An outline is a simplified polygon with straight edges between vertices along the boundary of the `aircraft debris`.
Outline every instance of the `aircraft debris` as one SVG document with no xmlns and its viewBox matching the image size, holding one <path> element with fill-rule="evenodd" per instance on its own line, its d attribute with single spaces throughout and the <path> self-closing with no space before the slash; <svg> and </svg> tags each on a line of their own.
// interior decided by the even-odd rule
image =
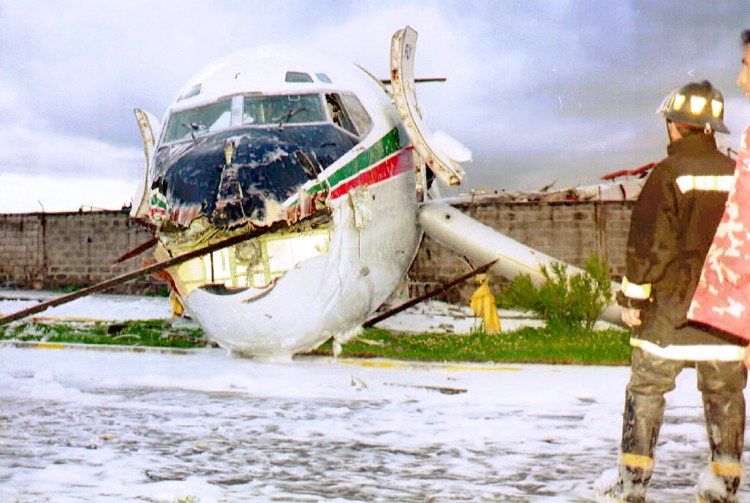
<svg viewBox="0 0 750 503">
<path fill-rule="evenodd" d="M 407 388 L 417 389 L 438 392 L 442 394 L 453 395 L 461 394 L 466 392 L 469 390 L 462 388 L 456 388 L 437 386 L 421 385 L 417 385 L 394 383 L 389 383 L 387 382 L 383 385 L 389 386 Z"/>
</svg>

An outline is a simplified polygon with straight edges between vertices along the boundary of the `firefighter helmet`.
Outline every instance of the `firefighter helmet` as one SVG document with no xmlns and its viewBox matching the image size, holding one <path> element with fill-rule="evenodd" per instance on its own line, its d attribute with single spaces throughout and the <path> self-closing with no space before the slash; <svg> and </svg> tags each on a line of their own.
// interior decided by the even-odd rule
<svg viewBox="0 0 750 503">
<path fill-rule="evenodd" d="M 724 111 L 724 102 L 722 94 L 707 81 L 703 81 L 699 83 L 690 83 L 674 90 L 665 97 L 657 112 L 662 114 L 666 119 L 679 125 L 695 129 L 702 129 L 708 134 L 714 132 L 730 133 L 723 121 Z"/>
</svg>

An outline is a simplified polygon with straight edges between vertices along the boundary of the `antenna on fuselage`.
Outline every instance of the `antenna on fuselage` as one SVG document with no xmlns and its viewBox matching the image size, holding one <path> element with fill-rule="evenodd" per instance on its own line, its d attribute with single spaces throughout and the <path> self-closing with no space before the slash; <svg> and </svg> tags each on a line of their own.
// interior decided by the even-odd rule
<svg viewBox="0 0 750 503">
<path fill-rule="evenodd" d="M 416 83 L 424 83 L 441 82 L 445 82 L 447 79 L 444 77 L 438 77 L 436 78 L 415 78 L 414 81 Z M 386 85 L 390 85 L 392 83 L 390 79 L 380 79 L 380 82 Z"/>
</svg>

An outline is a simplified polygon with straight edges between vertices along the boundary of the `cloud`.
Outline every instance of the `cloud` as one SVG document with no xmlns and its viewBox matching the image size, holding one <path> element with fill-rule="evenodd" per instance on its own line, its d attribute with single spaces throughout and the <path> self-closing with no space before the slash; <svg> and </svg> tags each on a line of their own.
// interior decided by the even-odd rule
<svg viewBox="0 0 750 503">
<path fill-rule="evenodd" d="M 20 105 L 24 100 L 23 91 L 4 75 L 0 72 L 0 117 L 5 119 L 1 122 L 11 123 L 28 122 L 31 116 L 26 107 Z"/>
<path fill-rule="evenodd" d="M 3 168 L 3 172 L 15 172 L 31 174 L 42 174 L 48 172 L 59 174 L 90 174 L 115 176 L 131 175 L 138 171 L 145 170 L 142 149 L 135 147 L 121 147 L 86 136 L 61 134 L 40 127 L 27 124 L 6 126 L 0 138 L 0 164 Z"/>
<path fill-rule="evenodd" d="M 202 53 L 199 42 L 209 36 L 208 29 L 221 21 L 217 11 L 211 11 L 197 2 L 112 2 L 105 5 L 88 0 L 62 2 L 10 3 L 2 18 L 2 29 L 11 31 L 5 37 L 14 39 L 0 49 L 8 78 L 28 90 L 23 106 L 45 118 L 50 128 L 57 130 L 71 130 L 125 144 L 137 136 L 137 129 L 123 127 L 126 121 L 132 121 L 131 110 L 141 96 L 155 95 L 160 98 L 172 92 L 177 84 L 170 84 L 170 76 L 185 74 L 178 61 L 191 55 L 200 61 Z M 176 23 L 180 5 L 195 15 L 186 17 L 187 23 Z"/>
<path fill-rule="evenodd" d="M 420 85 L 418 95 L 432 130 L 444 130 L 473 150 L 475 162 L 467 167 L 471 180 L 482 180 L 482 184 L 521 189 L 529 178 L 560 178 L 560 184 L 589 183 L 611 166 L 622 169 L 664 156 L 663 125 L 653 112 L 665 93 L 686 81 L 708 78 L 725 93 L 728 123 L 734 134 L 725 141 L 735 145 L 749 115 L 746 103 L 734 86 L 740 54 L 738 35 L 746 22 L 747 0 L 658 2 L 639 0 L 586 0 L 505 2 L 453 0 L 386 0 L 375 2 L 281 0 L 265 1 L 136 0 L 102 3 L 95 0 L 40 0 L 33 2 L 0 0 L 0 130 L 0 172 L 139 178 L 143 172 L 141 140 L 131 109 L 139 106 L 161 117 L 179 88 L 198 70 L 227 53 L 261 45 L 294 44 L 358 62 L 378 76 L 387 76 L 391 34 L 408 23 L 420 33 L 415 67 L 419 76 L 447 76 L 447 83 Z"/>
<path fill-rule="evenodd" d="M 100 176 L 74 176 L 59 174 L 34 175 L 30 174 L 0 172 L 0 200 L 2 204 L 2 211 L 6 213 L 53 212 L 76 211 L 80 209 L 103 209 L 118 210 L 130 204 L 137 190 L 138 180 L 119 176 L 104 175 Z"/>
</svg>

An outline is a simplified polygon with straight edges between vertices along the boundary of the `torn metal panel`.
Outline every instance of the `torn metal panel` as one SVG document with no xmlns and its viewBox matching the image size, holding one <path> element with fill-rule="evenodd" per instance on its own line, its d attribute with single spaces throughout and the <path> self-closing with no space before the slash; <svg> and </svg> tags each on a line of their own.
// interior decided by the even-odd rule
<svg viewBox="0 0 750 503">
<path fill-rule="evenodd" d="M 302 189 L 298 191 L 296 202 L 287 207 L 287 213 L 286 220 L 291 223 L 295 223 L 323 210 L 327 207 L 329 194 L 325 191 L 315 191 L 310 193 L 306 190 Z"/>
<path fill-rule="evenodd" d="M 320 256 L 328 252 L 332 230 L 331 226 L 298 232 L 270 234 L 190 261 L 175 268 L 169 273 L 177 279 L 176 284 L 180 295 L 186 297 L 199 288 L 220 286 L 234 292 L 243 288 L 267 289 L 273 286 L 279 278 L 305 260 Z"/>
<path fill-rule="evenodd" d="M 218 285 L 233 291 L 244 288 L 266 288 L 289 270 L 297 266 L 301 261 L 327 253 L 333 227 L 328 215 L 324 213 L 318 217 L 299 223 L 291 228 L 270 232 L 183 263 L 168 270 L 174 287 L 181 297 L 185 298 L 197 289 L 209 285 Z M 202 216 L 191 222 L 190 228 L 161 233 L 155 256 L 161 260 L 191 252 L 248 232 L 247 227 L 236 227 L 232 229 L 219 229 Z"/>
<path fill-rule="evenodd" d="M 352 190 L 348 194 L 349 198 L 349 202 L 352 208 L 354 216 L 354 224 L 357 229 L 363 229 L 372 218 L 372 211 L 371 204 L 372 198 L 366 186 L 359 186 Z"/>
</svg>

